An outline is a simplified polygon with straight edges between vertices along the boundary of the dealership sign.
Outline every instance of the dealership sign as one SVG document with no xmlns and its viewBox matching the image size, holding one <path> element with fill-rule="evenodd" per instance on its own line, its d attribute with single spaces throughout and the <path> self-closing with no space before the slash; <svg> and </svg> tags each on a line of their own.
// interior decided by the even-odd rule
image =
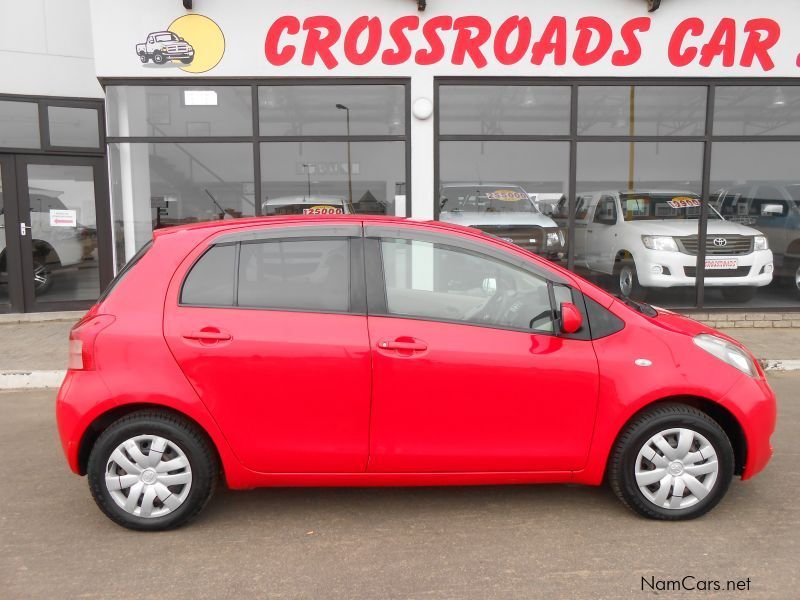
<svg viewBox="0 0 800 600">
<path fill-rule="evenodd" d="M 149 0 L 127 3 L 92 0 L 93 33 L 97 74 L 102 77 L 183 77 L 187 76 L 246 77 L 472 75 L 521 76 L 663 76 L 772 76 L 797 77 L 800 72 L 800 38 L 792 33 L 800 19 L 800 3 L 796 0 L 771 0 L 768 4 L 744 0 L 666 1 L 656 13 L 646 13 L 646 3 L 636 0 L 572 0 L 558 3 L 547 0 L 431 0 L 425 12 L 416 12 L 412 3 L 399 0 L 301 0 L 291 3 L 211 0 L 195 3 L 203 14 L 183 10 L 180 3 Z"/>
</svg>

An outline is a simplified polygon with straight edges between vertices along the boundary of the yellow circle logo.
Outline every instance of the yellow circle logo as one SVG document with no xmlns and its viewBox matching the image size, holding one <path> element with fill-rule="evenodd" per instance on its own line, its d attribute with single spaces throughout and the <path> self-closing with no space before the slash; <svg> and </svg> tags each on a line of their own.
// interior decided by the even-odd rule
<svg viewBox="0 0 800 600">
<path fill-rule="evenodd" d="M 211 19 L 205 16 L 197 14 L 190 14 L 179 17 L 169 25 L 168 30 L 181 38 L 191 45 L 194 52 L 191 61 L 181 60 L 180 65 L 181 70 L 192 73 L 201 73 L 206 72 L 215 67 L 222 59 L 225 49 L 225 39 L 220 27 Z"/>
</svg>

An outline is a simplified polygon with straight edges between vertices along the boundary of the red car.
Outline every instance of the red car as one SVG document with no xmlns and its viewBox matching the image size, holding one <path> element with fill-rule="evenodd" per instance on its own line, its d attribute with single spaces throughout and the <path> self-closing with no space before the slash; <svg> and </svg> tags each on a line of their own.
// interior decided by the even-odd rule
<svg viewBox="0 0 800 600">
<path fill-rule="evenodd" d="M 234 490 L 267 486 L 377 486 L 572 483 L 599 485 L 606 477 L 619 498 L 642 516 L 670 520 L 698 517 L 720 502 L 734 474 L 749 480 L 769 461 L 776 414 L 775 398 L 753 356 L 734 340 L 683 316 L 612 296 L 570 272 L 498 238 L 451 224 L 352 215 L 259 218 L 201 224 L 158 231 L 70 333 L 70 367 L 57 399 L 58 428 L 69 465 L 75 473 L 86 474 L 96 503 L 114 521 L 131 529 L 156 530 L 178 526 L 195 516 L 208 502 L 220 478 Z"/>
</svg>

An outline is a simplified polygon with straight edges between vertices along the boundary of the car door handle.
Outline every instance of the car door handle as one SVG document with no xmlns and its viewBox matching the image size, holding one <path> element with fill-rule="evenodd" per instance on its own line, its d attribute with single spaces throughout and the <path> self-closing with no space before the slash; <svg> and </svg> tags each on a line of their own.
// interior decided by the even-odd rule
<svg viewBox="0 0 800 600">
<path fill-rule="evenodd" d="M 427 350 L 428 346 L 425 342 L 420 340 L 408 341 L 398 339 L 396 340 L 383 340 L 378 343 L 379 348 L 387 350 L 392 350 L 412 352 L 421 352 Z"/>
<path fill-rule="evenodd" d="M 232 337 L 229 333 L 208 328 L 206 329 L 183 334 L 184 339 L 203 342 L 210 342 L 227 341 L 232 339 Z"/>
</svg>

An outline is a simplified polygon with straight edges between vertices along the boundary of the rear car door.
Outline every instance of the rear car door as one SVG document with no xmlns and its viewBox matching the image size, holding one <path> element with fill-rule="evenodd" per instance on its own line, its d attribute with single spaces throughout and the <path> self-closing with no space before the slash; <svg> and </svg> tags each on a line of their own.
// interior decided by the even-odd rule
<svg viewBox="0 0 800 600">
<path fill-rule="evenodd" d="M 366 250 L 370 336 L 373 356 L 373 394 L 369 472 L 517 472 L 573 470 L 584 466 L 594 422 L 598 390 L 598 365 L 587 330 L 571 337 L 556 333 L 551 299 L 570 300 L 570 288 L 558 282 L 553 287 L 528 261 L 482 244 L 408 229 L 368 226 Z"/>
<path fill-rule="evenodd" d="M 356 225 L 304 226 L 250 230 L 218 236 L 189 255 L 172 281 L 165 309 L 164 334 L 176 361 L 222 429 L 238 458 L 250 469 L 263 472 L 364 472 L 368 454 L 370 398 L 370 358 L 365 311 L 365 292 L 361 226 Z"/>
</svg>

